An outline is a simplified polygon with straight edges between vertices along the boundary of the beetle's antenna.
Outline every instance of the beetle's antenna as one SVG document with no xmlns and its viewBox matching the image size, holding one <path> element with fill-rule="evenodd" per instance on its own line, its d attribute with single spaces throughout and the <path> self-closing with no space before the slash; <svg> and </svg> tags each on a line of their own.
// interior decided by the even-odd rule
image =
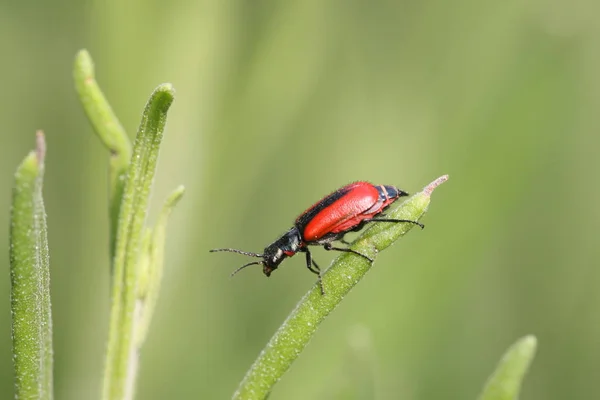
<svg viewBox="0 0 600 400">
<path fill-rule="evenodd" d="M 262 265 L 265 263 L 262 261 L 254 261 L 256 262 L 251 262 L 240 267 L 234 271 L 232 272 L 230 276 L 232 277 L 240 271 L 245 268 L 252 265 Z"/>
<path fill-rule="evenodd" d="M 263 258 L 263 255 L 261 254 L 249 252 L 242 251 L 237 249 L 227 248 L 221 248 L 217 249 L 211 249 L 210 252 L 232 252 L 241 254 L 245 255 L 259 258 Z"/>
</svg>

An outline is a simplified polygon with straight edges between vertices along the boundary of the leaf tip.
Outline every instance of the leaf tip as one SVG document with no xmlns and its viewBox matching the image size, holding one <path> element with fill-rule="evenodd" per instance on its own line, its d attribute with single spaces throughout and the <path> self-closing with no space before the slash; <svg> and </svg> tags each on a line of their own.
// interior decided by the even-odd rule
<svg viewBox="0 0 600 400">
<path fill-rule="evenodd" d="M 528 358 L 532 359 L 535 354 L 537 347 L 537 340 L 536 336 L 532 335 L 528 335 L 518 340 L 513 347 L 523 354 L 529 357 Z"/>
<path fill-rule="evenodd" d="M 182 185 L 180 185 L 170 194 L 165 203 L 165 205 L 169 208 L 173 208 L 180 201 L 183 196 L 185 192 L 185 187 Z"/>
<path fill-rule="evenodd" d="M 521 338 L 508 348 L 502 357 L 495 370 L 489 378 L 478 400 L 517 399 L 525 376 L 534 358 L 537 346 L 537 338 L 531 334 Z"/>
<path fill-rule="evenodd" d="M 76 55 L 76 59 L 81 60 L 88 59 L 86 60 L 91 60 L 91 58 L 89 52 L 88 53 L 87 49 L 83 48 L 78 51 Z"/>
<path fill-rule="evenodd" d="M 535 349 L 537 346 L 537 340 L 536 336 L 532 335 L 528 335 L 520 339 L 519 343 L 522 343 L 520 344 L 527 347 L 531 347 Z"/>
<path fill-rule="evenodd" d="M 169 95 L 172 97 L 176 96 L 175 95 L 175 90 L 172 84 L 170 83 L 164 83 L 160 85 L 155 89 L 155 92 L 161 92 Z"/>
<path fill-rule="evenodd" d="M 90 53 L 86 49 L 82 49 L 77 52 L 75 59 L 75 64 L 76 70 L 82 72 L 84 76 L 89 77 L 94 77 L 94 65 Z"/>
<path fill-rule="evenodd" d="M 423 189 L 423 193 L 427 196 L 431 196 L 432 192 L 440 185 L 445 182 L 449 179 L 449 175 L 443 175 L 435 180 L 429 184 Z"/>
<path fill-rule="evenodd" d="M 41 167 L 44 163 L 46 151 L 46 145 L 44 132 L 42 130 L 38 130 L 36 133 L 36 157 L 38 163 Z"/>
<path fill-rule="evenodd" d="M 175 91 L 173 86 L 169 83 L 163 83 L 154 89 L 147 104 L 147 111 L 149 107 L 157 107 L 162 110 L 165 114 L 170 107 L 174 100 L 175 96 Z"/>
</svg>

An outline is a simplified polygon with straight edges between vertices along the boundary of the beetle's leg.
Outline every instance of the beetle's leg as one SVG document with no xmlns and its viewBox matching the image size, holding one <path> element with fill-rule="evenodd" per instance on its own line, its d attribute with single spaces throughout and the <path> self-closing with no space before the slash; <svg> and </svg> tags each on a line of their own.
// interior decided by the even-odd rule
<svg viewBox="0 0 600 400">
<path fill-rule="evenodd" d="M 340 242 L 344 244 L 349 245 L 352 243 L 347 241 L 343 238 L 343 237 L 339 239 Z"/>
<path fill-rule="evenodd" d="M 325 295 L 324 286 L 323 288 L 321 272 L 319 267 L 312 257 L 311 252 L 307 249 L 305 249 L 306 256 L 306 260 L 307 268 L 313 273 L 318 275 L 318 284 L 320 288 L 321 294 L 321 295 Z M 316 269 L 313 269 L 313 265 L 314 267 Z"/>
<path fill-rule="evenodd" d="M 312 256 L 311 254 L 307 249 L 306 254 L 306 259 L 307 267 L 311 272 L 315 274 L 320 275 L 320 268 L 312 258 Z M 312 268 L 313 264 L 315 268 L 315 269 Z"/>
<path fill-rule="evenodd" d="M 400 222 L 411 223 L 417 225 L 423 229 L 424 227 L 425 226 L 421 223 L 416 221 L 410 220 L 397 219 L 381 218 L 373 218 L 369 219 L 366 219 L 362 221 L 366 223 L 373 222 L 385 222 L 402 223 Z"/>
<path fill-rule="evenodd" d="M 370 262 L 372 263 L 374 260 L 367 256 L 361 253 L 349 248 L 343 248 L 333 247 L 330 243 L 326 243 L 323 245 L 325 250 L 330 251 L 337 251 L 351 253 L 355 254 L 362 257 L 366 259 Z"/>
</svg>

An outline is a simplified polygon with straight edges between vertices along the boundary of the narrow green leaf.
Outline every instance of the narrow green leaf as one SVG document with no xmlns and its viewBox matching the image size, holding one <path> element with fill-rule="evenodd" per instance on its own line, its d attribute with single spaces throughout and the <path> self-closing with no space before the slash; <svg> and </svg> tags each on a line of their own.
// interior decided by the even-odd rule
<svg viewBox="0 0 600 400">
<path fill-rule="evenodd" d="M 102 399 L 107 400 L 133 399 L 137 364 L 137 353 L 135 340 L 137 336 L 135 320 L 140 274 L 139 262 L 141 253 L 142 237 L 151 188 L 166 120 L 167 112 L 174 98 L 174 90 L 170 84 L 163 84 L 153 92 L 145 108 L 134 146 L 131 163 L 129 167 L 120 210 L 114 262 L 111 314 Z"/>
<path fill-rule="evenodd" d="M 49 264 L 46 217 L 42 195 L 45 149 L 45 142 L 43 132 L 37 132 L 37 149 L 29 154 L 23 161 L 16 171 L 11 214 L 10 238 L 11 305 L 12 321 L 13 359 L 15 371 L 15 389 L 16 399 L 38 399 L 47 400 L 53 398 L 53 359 Z"/>
<path fill-rule="evenodd" d="M 147 269 L 141 273 L 141 278 L 145 285 L 139 289 L 139 298 L 141 305 L 138 333 L 137 347 L 140 348 L 145 340 L 151 321 L 157 301 L 163 274 L 164 258 L 164 250 L 166 238 L 166 230 L 168 219 L 173 209 L 181 199 L 185 190 L 183 186 L 180 186 L 168 197 L 164 204 L 150 240 L 146 248 L 147 254 Z"/>
<path fill-rule="evenodd" d="M 322 278 L 326 294 L 322 296 L 318 285 L 314 286 L 302 299 L 268 343 L 249 370 L 232 399 L 265 399 L 274 385 L 287 370 L 309 342 L 319 325 L 371 268 L 371 264 L 362 257 L 349 253 L 344 253 L 335 259 Z M 353 243 L 352 248 L 374 259 L 380 251 L 386 248 L 413 228 L 415 224 L 405 223 L 375 223 Z M 448 179 L 443 176 L 430 184 L 421 192 L 411 197 L 395 209 L 386 215 L 390 218 L 418 221 L 426 211 L 430 202 L 430 195 L 435 188 Z"/>
<path fill-rule="evenodd" d="M 495 371 L 488 380 L 479 400 L 514 400 L 518 399 L 521 386 L 525 375 L 535 355 L 537 344 L 537 339 L 533 336 L 527 336 L 519 340 L 508 349 L 497 366 Z"/>
<path fill-rule="evenodd" d="M 113 260 L 116 242 L 117 227 L 120 210 L 121 200 L 125 183 L 125 178 L 131 155 L 131 143 L 126 133 L 100 88 L 95 79 L 94 65 L 90 55 L 86 50 L 82 50 L 76 55 L 73 74 L 76 88 L 85 111 L 97 135 L 110 152 L 109 186 L 110 246 L 110 256 Z"/>
<path fill-rule="evenodd" d="M 150 269 L 151 259 L 150 261 L 153 235 L 152 229 L 146 228 L 142 237 L 142 242 L 140 246 L 140 257 L 138 261 L 139 276 L 138 287 L 138 299 L 144 299 L 147 295 L 150 282 Z"/>
</svg>

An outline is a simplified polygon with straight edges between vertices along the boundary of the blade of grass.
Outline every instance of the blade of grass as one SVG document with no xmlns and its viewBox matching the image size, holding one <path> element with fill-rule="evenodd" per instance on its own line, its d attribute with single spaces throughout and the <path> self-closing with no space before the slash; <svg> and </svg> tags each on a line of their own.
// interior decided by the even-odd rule
<svg viewBox="0 0 600 400">
<path fill-rule="evenodd" d="M 166 121 L 167 112 L 174 99 L 174 90 L 170 84 L 163 84 L 153 92 L 145 108 L 134 146 L 131 163 L 129 167 L 120 209 L 114 263 L 111 312 L 109 327 L 109 334 L 102 397 L 105 400 L 133 399 L 137 360 L 137 349 L 135 345 L 136 331 L 137 327 L 134 321 L 140 274 L 139 260 L 143 233 L 151 187 L 157 163 L 159 150 Z"/>
<path fill-rule="evenodd" d="M 10 262 L 13 358 L 15 373 L 15 397 L 21 399 L 34 399 L 49 400 L 53 398 L 53 359 L 49 264 L 46 217 L 42 195 L 45 149 L 45 139 L 41 130 L 37 135 L 37 149 L 29 154 L 23 161 L 16 171 L 11 214 L 10 237 Z"/>
<path fill-rule="evenodd" d="M 84 109 L 97 135 L 110 152 L 109 183 L 109 203 L 110 233 L 109 245 L 110 251 L 110 259 L 113 261 L 116 242 L 118 220 L 127 170 L 132 152 L 130 140 L 96 81 L 93 61 L 89 53 L 85 50 L 80 50 L 76 56 L 73 73 L 76 89 Z"/>
<path fill-rule="evenodd" d="M 321 295 L 318 285 L 314 286 L 302 299 L 268 343 L 249 370 L 232 399 L 243 400 L 251 400 L 266 399 L 275 384 L 287 370 L 309 342 L 319 325 L 342 300 L 347 293 L 359 282 L 370 269 L 372 265 L 362 257 L 353 254 L 345 253 L 335 259 L 322 278 L 327 295 Z M 352 248 L 374 259 L 377 253 L 390 246 L 393 242 L 406 234 L 415 225 L 408 223 L 376 223 L 366 231 L 353 243 Z M 421 192 L 409 198 L 397 208 L 386 215 L 390 218 L 418 221 L 426 211 L 430 202 L 430 195 L 435 188 L 447 180 L 447 176 L 442 176 L 430 184 Z"/>
<path fill-rule="evenodd" d="M 521 386 L 525 375 L 535 355 L 537 344 L 537 339 L 533 336 L 527 336 L 520 339 L 507 350 L 493 373 L 488 380 L 479 400 L 514 400 L 518 399 Z"/>
</svg>

